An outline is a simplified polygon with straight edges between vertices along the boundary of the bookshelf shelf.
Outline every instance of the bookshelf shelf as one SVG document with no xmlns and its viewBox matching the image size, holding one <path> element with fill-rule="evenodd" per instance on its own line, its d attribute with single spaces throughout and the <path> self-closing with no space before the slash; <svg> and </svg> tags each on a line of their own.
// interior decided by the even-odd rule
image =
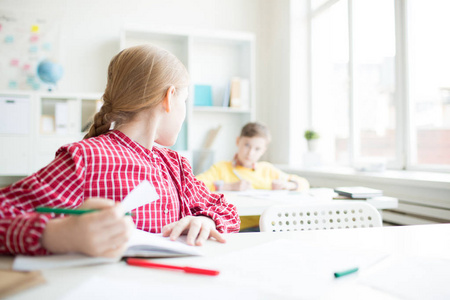
<svg viewBox="0 0 450 300">
<path fill-rule="evenodd" d="M 173 149 L 185 153 L 190 153 L 195 174 L 203 170 L 195 170 L 197 152 L 207 150 L 214 154 L 213 161 L 226 160 L 233 158 L 235 150 L 234 142 L 244 124 L 255 120 L 254 89 L 255 84 L 254 55 L 254 35 L 246 32 L 188 31 L 176 31 L 170 30 L 154 31 L 134 26 L 128 26 L 122 31 L 120 45 L 121 49 L 145 43 L 150 43 L 166 49 L 178 57 L 188 69 L 191 77 L 191 83 L 185 124 L 176 144 Z M 234 78 L 239 78 L 246 82 L 247 97 L 241 107 L 233 107 L 223 106 L 224 101 L 230 93 L 230 84 Z M 194 85 L 206 85 L 211 87 L 211 106 L 195 106 Z M 205 140 L 209 132 L 220 125 L 221 128 L 210 148 L 205 147 Z"/>
<path fill-rule="evenodd" d="M 58 148 L 65 144 L 80 140 L 85 134 L 82 129 L 88 123 L 99 108 L 101 94 L 67 94 L 59 93 L 21 92 L 0 91 L 0 105 L 2 105 L 2 114 L 12 116 L 7 120 L 13 126 L 7 127 L 2 124 L 0 128 L 0 143 L 6 147 L 0 147 L 0 176 L 26 176 L 38 170 L 46 165 L 53 159 Z M 15 126 L 20 126 L 19 130 L 13 130 Z"/>
</svg>

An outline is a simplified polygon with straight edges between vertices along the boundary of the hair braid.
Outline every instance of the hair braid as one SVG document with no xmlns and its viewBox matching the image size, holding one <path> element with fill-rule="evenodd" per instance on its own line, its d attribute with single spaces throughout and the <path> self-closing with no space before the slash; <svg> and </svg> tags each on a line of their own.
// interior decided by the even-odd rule
<svg viewBox="0 0 450 300">
<path fill-rule="evenodd" d="M 100 111 L 95 114 L 93 120 L 94 118 L 93 123 L 90 128 L 88 132 L 84 137 L 84 139 L 85 139 L 97 136 L 106 133 L 110 129 L 112 121 L 111 118 L 111 113 L 112 109 L 110 103 L 109 103 L 105 101 L 100 110 Z"/>
</svg>

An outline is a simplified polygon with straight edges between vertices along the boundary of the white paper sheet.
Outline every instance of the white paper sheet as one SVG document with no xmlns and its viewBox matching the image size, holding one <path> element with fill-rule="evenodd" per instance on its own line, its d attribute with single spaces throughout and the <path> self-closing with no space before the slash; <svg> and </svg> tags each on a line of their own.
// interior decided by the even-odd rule
<svg viewBox="0 0 450 300">
<path fill-rule="evenodd" d="M 157 200 L 159 197 L 153 185 L 148 181 L 144 180 L 136 187 L 123 199 L 122 204 L 126 212 L 128 212 L 139 207 Z"/>
<path fill-rule="evenodd" d="M 67 254 L 44 256 L 32 256 L 18 255 L 14 260 L 13 264 L 12 269 L 18 271 L 30 271 L 47 269 L 60 268 L 70 267 L 108 263 L 117 262 L 121 259 L 119 258 L 89 257 L 85 255 L 76 253 Z"/>
<path fill-rule="evenodd" d="M 396 261 L 385 268 L 379 270 L 363 278 L 358 282 L 391 294 L 403 299 L 420 300 L 424 299 L 443 300 L 450 299 L 450 290 L 449 286 L 450 278 L 450 260 L 433 258 L 415 257 L 408 257 Z"/>
<path fill-rule="evenodd" d="M 297 200 L 315 200 L 316 197 L 305 192 L 290 191 L 284 190 L 264 190 L 250 189 L 252 190 L 240 191 L 233 191 L 219 192 L 225 194 L 225 198 L 228 194 L 230 196 L 249 197 L 257 199 L 270 200 L 284 200 L 288 201 Z"/>
<path fill-rule="evenodd" d="M 240 191 L 227 191 L 223 193 L 226 194 L 230 194 L 238 196 L 252 197 L 271 198 L 273 197 L 278 198 L 281 196 L 287 196 L 290 192 L 286 190 L 272 190 L 252 189 L 248 189 L 250 190 Z"/>
<path fill-rule="evenodd" d="M 91 277 L 80 285 L 67 293 L 63 296 L 62 300 L 72 300 L 105 299 L 112 300 L 135 299 L 173 299 L 194 300 L 210 298 L 216 300 L 242 299 L 251 300 L 261 299 L 257 293 L 248 288 L 236 288 L 226 287 L 226 292 L 221 292 L 225 287 L 216 285 L 202 286 L 200 291 L 198 286 L 193 286 L 177 282 L 176 285 L 155 283 L 150 280 L 145 284 L 135 282 L 125 278 L 117 279 L 112 279 L 104 277 Z"/>
<path fill-rule="evenodd" d="M 220 282 L 225 286 L 231 286 L 242 285 L 255 288 L 268 294 L 277 295 L 281 298 L 306 299 L 315 299 L 326 292 L 336 283 L 348 280 L 354 280 L 360 276 L 358 272 L 338 279 L 334 278 L 334 272 L 346 270 L 356 267 L 367 268 L 388 256 L 387 254 L 382 252 L 353 249 L 329 248 L 291 240 L 278 240 L 206 260 L 199 261 L 200 266 L 221 270 Z"/>
</svg>

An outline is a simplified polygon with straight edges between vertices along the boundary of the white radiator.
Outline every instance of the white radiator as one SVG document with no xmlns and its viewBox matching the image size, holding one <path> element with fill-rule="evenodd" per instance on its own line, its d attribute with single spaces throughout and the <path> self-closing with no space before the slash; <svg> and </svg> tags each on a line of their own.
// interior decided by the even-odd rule
<svg viewBox="0 0 450 300">
<path fill-rule="evenodd" d="M 390 210 L 383 210 L 383 222 L 398 225 L 416 225 L 423 224 L 446 223 L 450 222 L 450 209 L 445 207 L 441 207 L 422 204 L 420 203 L 403 200 L 399 200 L 398 208 Z"/>
</svg>

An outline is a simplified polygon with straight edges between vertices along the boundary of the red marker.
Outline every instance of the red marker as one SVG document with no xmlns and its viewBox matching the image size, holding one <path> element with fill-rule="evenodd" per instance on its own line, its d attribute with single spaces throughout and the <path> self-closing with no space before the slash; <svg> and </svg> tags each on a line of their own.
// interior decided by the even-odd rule
<svg viewBox="0 0 450 300">
<path fill-rule="evenodd" d="M 219 275 L 220 272 L 216 270 L 203 269 L 199 268 L 176 266 L 157 263 L 152 262 L 148 260 L 135 258 L 128 258 L 126 261 L 128 265 L 153 268 L 159 268 L 166 269 L 179 270 L 183 271 L 187 273 L 199 274 L 204 275 L 215 276 Z"/>
</svg>

